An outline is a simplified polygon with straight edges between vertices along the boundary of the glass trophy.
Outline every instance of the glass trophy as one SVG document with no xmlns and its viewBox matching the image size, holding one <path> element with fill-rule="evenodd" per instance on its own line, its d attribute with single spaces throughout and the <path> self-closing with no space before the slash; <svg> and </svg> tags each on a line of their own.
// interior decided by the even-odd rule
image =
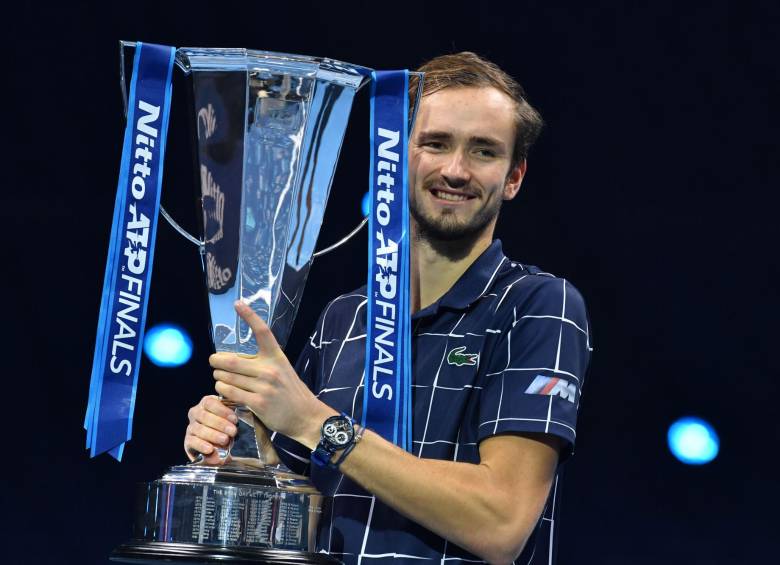
<svg viewBox="0 0 780 565">
<path fill-rule="evenodd" d="M 283 348 L 289 335 L 309 270 L 355 93 L 369 80 L 371 69 L 328 59 L 242 49 L 179 48 L 175 60 L 192 88 L 196 167 L 199 174 L 202 221 L 200 239 L 180 231 L 201 247 L 211 322 L 211 335 L 216 351 L 256 355 L 257 345 L 250 329 L 236 313 L 232 303 L 241 299 L 266 321 Z M 141 486 L 132 540 L 113 551 L 112 560 L 139 563 L 175 562 L 180 563 L 246 562 L 291 563 L 339 563 L 324 553 L 316 553 L 316 536 L 322 497 L 306 477 L 294 474 L 271 456 L 269 435 L 251 411 L 241 406 L 233 407 L 239 419 L 238 435 L 230 447 L 219 453 L 224 465 L 211 466 L 198 462 L 170 467 L 162 478 Z M 134 44 L 122 42 L 123 49 Z"/>
</svg>

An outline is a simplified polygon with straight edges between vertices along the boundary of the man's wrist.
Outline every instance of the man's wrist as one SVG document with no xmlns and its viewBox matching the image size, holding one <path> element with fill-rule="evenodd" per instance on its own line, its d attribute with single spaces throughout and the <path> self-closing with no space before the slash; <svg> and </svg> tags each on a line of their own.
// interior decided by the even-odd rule
<svg viewBox="0 0 780 565">
<path fill-rule="evenodd" d="M 301 432 L 298 436 L 291 438 L 311 450 L 315 449 L 320 441 L 322 426 L 326 419 L 330 417 L 338 414 L 338 412 L 319 400 L 318 399 L 316 408 L 308 414 L 301 415 L 304 419 L 304 423 Z"/>
<path fill-rule="evenodd" d="M 347 457 L 355 448 L 360 441 L 361 441 L 365 431 L 365 428 L 355 423 L 354 426 L 354 439 L 347 447 L 336 451 L 329 462 L 329 467 L 336 469 L 338 469 L 343 462 Z"/>
</svg>

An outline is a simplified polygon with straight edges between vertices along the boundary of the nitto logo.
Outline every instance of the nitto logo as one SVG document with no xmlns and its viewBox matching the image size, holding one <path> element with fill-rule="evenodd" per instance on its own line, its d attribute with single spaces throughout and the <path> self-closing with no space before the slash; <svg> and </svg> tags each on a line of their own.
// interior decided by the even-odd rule
<svg viewBox="0 0 780 565">
<path fill-rule="evenodd" d="M 537 375 L 534 380 L 526 390 L 525 394 L 558 395 L 572 403 L 575 403 L 577 388 L 575 384 L 571 383 L 564 379 L 557 377 L 548 377 L 541 375 Z"/>
<path fill-rule="evenodd" d="M 467 346 L 460 346 L 462 347 L 455 348 L 448 353 L 447 360 L 448 364 L 457 366 L 461 366 L 465 365 L 472 366 L 476 365 L 479 357 L 479 353 L 463 353 Z"/>
</svg>

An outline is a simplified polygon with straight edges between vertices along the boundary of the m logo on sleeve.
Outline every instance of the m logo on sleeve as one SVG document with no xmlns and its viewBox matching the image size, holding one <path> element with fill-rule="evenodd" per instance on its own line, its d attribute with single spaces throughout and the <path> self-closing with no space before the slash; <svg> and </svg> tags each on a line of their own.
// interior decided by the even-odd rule
<svg viewBox="0 0 780 565">
<path fill-rule="evenodd" d="M 576 385 L 562 378 L 556 377 L 549 377 L 541 375 L 537 375 L 525 392 L 527 394 L 558 395 L 572 403 L 576 402 L 575 401 L 577 389 Z"/>
<path fill-rule="evenodd" d="M 465 365 L 472 366 L 476 365 L 479 357 L 479 353 L 463 353 L 467 346 L 463 346 L 452 349 L 447 356 L 447 361 L 449 365 L 461 366 Z"/>
</svg>

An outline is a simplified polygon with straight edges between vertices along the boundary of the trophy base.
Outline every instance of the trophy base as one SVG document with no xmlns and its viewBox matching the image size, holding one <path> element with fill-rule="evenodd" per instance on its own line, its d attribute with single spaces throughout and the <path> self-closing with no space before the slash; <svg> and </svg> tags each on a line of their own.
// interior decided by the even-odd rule
<svg viewBox="0 0 780 565">
<path fill-rule="evenodd" d="M 304 476 L 295 474 L 283 466 L 262 465 L 258 460 L 237 458 L 222 466 L 193 464 L 170 467 L 161 479 L 139 485 L 132 541 L 119 547 L 112 555 L 112 559 L 140 563 L 163 561 L 189 563 L 229 562 L 240 563 L 259 560 L 265 563 L 340 563 L 316 551 L 316 535 L 321 510 L 322 496 Z"/>
<path fill-rule="evenodd" d="M 195 565 L 223 563 L 235 565 L 256 565 L 260 563 L 279 565 L 315 564 L 320 565 L 339 565 L 340 561 L 324 553 L 255 548 L 219 547 L 187 543 L 157 542 L 150 542 L 139 540 L 134 540 L 115 548 L 110 557 L 111 561 L 141 565 L 158 565 L 162 563 L 175 563 L 181 565 Z"/>
</svg>

